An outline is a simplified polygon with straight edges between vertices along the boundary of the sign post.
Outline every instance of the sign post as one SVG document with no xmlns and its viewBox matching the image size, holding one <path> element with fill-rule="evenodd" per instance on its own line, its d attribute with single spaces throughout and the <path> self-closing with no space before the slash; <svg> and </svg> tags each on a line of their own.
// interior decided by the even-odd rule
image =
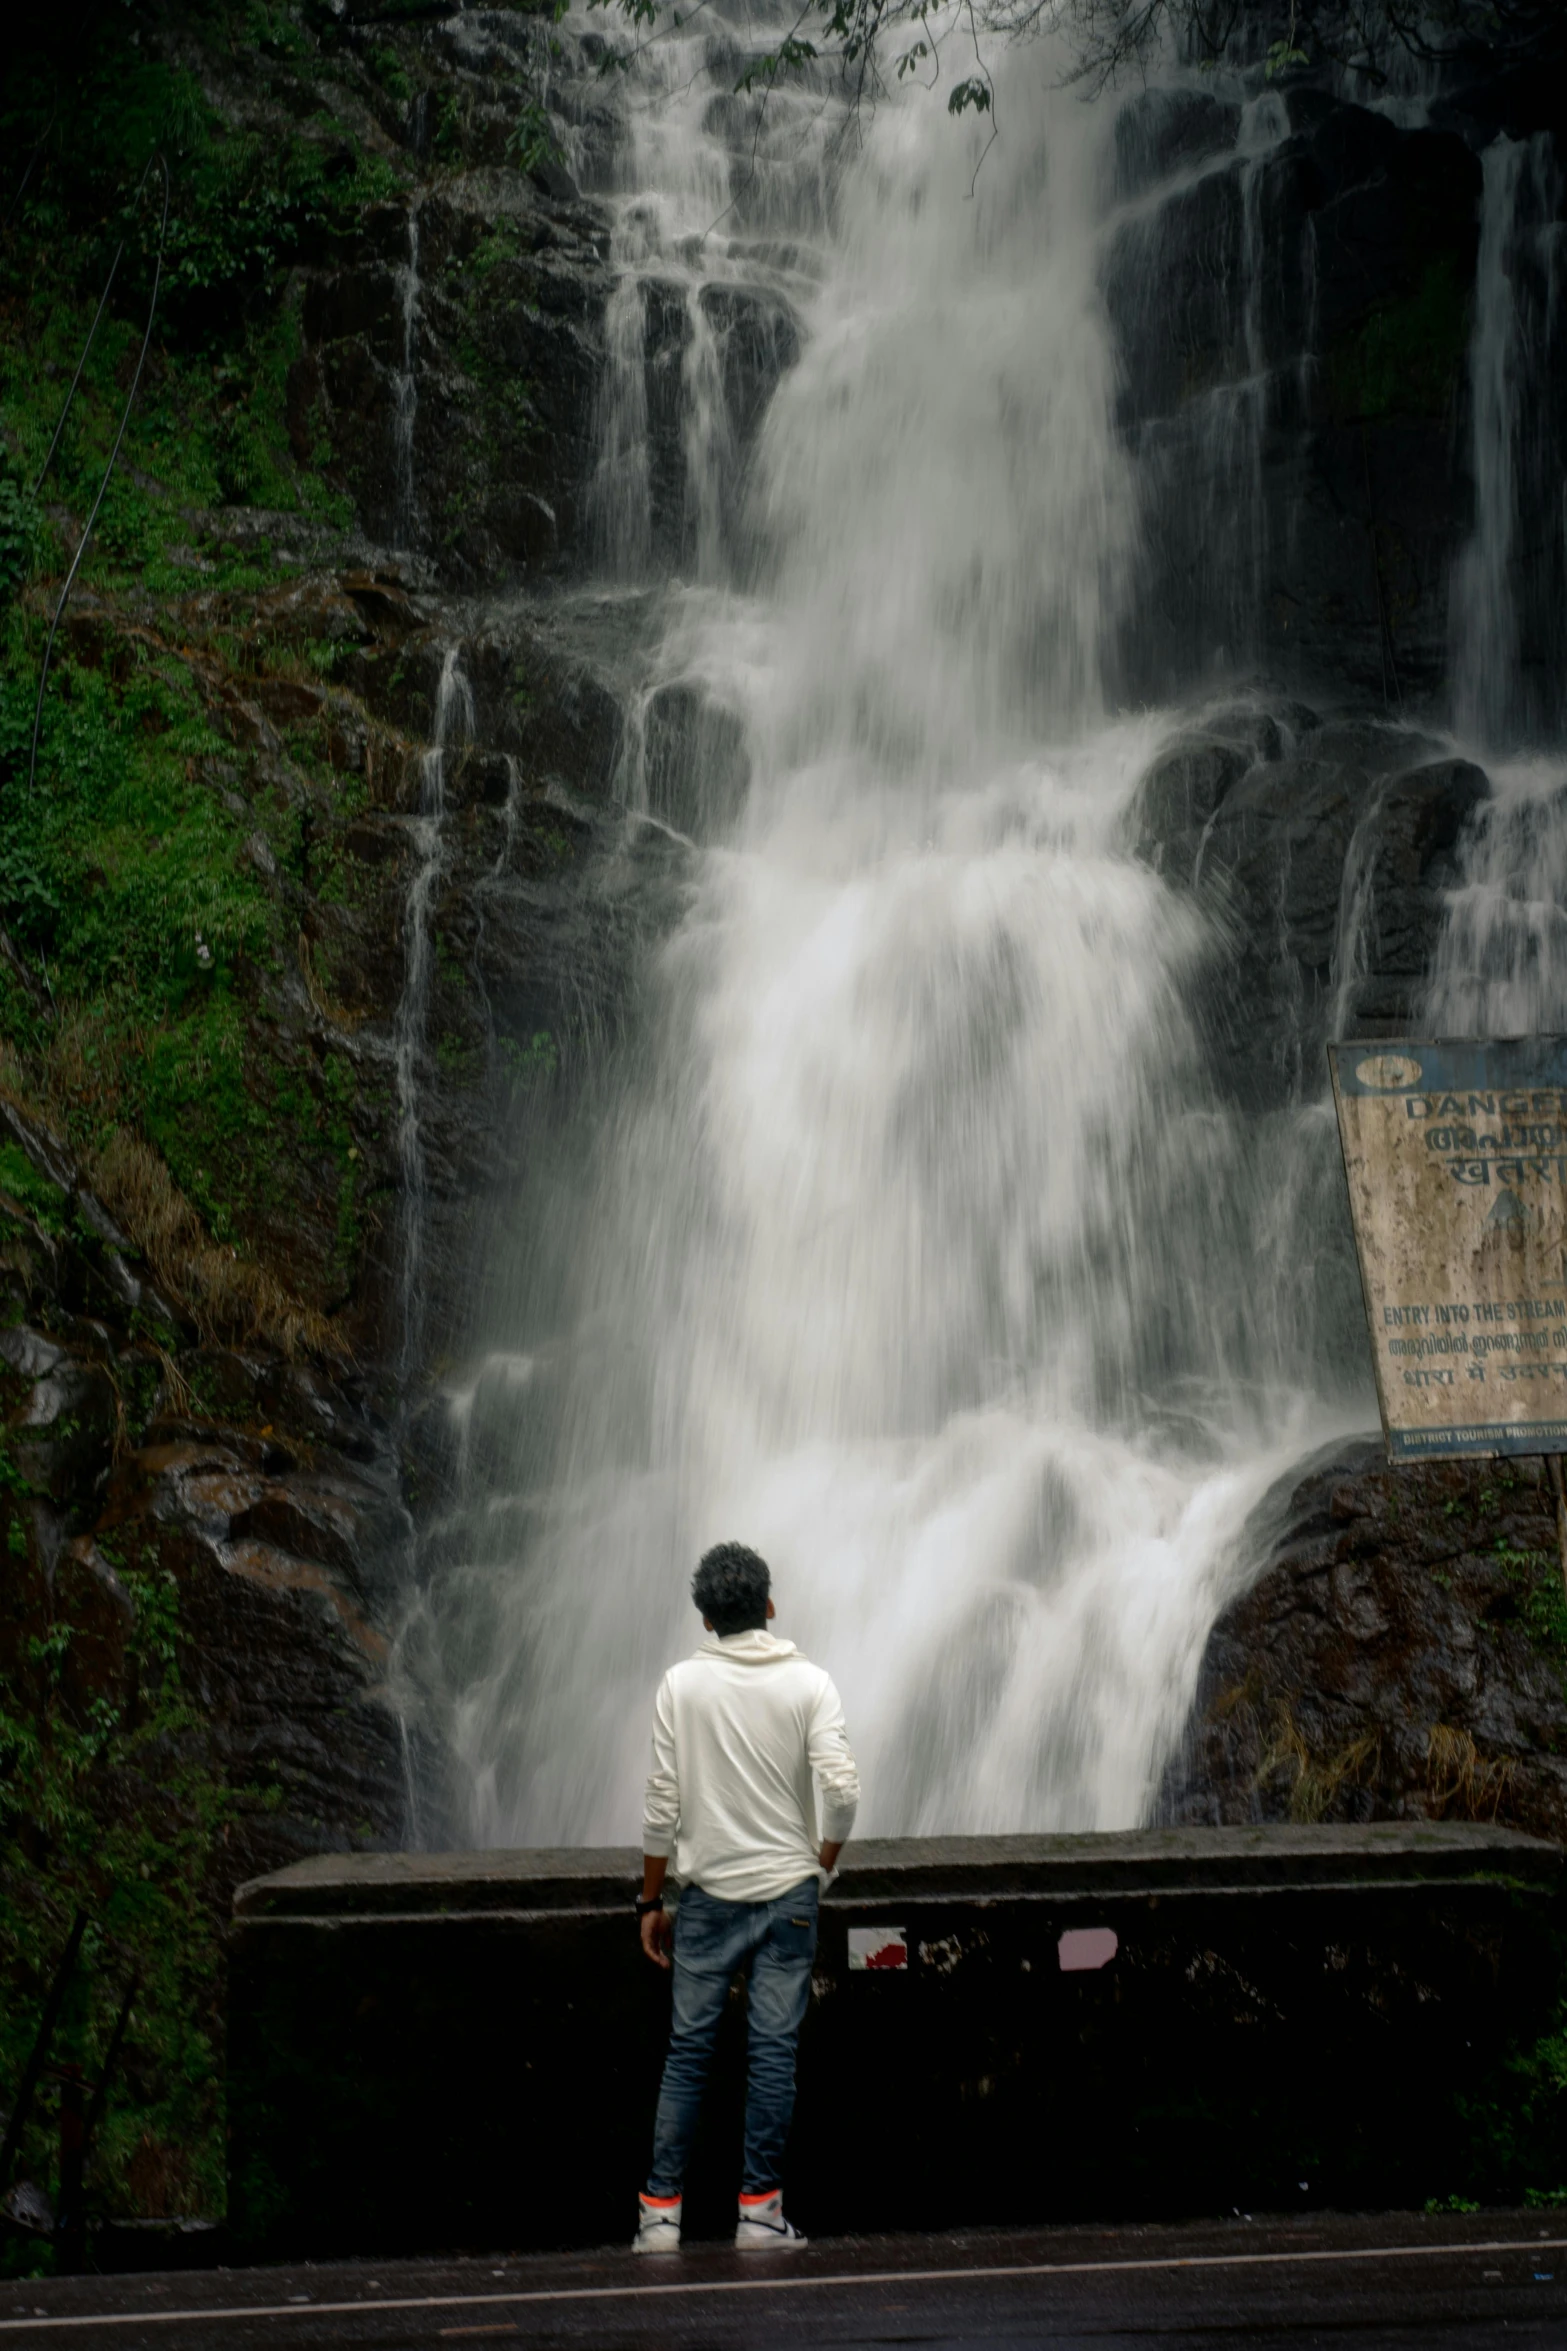
<svg viewBox="0 0 1567 2351">
<path fill-rule="evenodd" d="M 1557 1502 L 1558 1536 L 1567 1583 L 1567 1509 L 1560 1458 L 1567 1441 L 1567 1037 L 1333 1044 L 1328 1050 L 1385 1438 L 1391 1461 L 1536 1453 L 1545 1457 Z"/>
</svg>

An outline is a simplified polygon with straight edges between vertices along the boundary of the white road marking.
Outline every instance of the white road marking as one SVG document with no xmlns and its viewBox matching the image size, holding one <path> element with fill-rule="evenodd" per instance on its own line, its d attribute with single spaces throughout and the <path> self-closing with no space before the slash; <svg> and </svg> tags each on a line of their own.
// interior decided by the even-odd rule
<svg viewBox="0 0 1567 2351">
<path fill-rule="evenodd" d="M 1441 2258 L 1567 2250 L 1567 2237 L 1533 2239 L 1208 2254 L 1091 2261 L 1033 2263 L 835 2273 L 779 2272 L 765 2276 L 513 2290 L 508 2292 L 309 2302 L 309 2316 L 569 2303 L 871 2285 L 901 2285 L 1299 2265 L 1312 2263 Z M 0 2332 L 247 2320 L 307 2315 L 297 2302 L 0 2319 Z"/>
</svg>

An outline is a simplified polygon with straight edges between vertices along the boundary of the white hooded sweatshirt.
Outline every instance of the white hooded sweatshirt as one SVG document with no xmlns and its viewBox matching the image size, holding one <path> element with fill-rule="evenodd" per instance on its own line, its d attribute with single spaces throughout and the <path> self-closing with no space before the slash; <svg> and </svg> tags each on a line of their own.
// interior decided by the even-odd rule
<svg viewBox="0 0 1567 2351">
<path fill-rule="evenodd" d="M 817 1872 L 819 1843 L 846 1841 L 856 1813 L 860 1784 L 847 1737 L 841 1700 L 828 1674 L 802 1657 L 792 1643 L 758 1629 L 725 1637 L 709 1635 L 694 1654 L 668 1670 L 655 1697 L 652 1767 L 646 1794 L 643 1851 L 672 1859 L 674 1877 L 725 1900 L 752 1903 L 774 1901 Z M 820 1826 L 817 1818 L 816 1785 L 821 1791 Z"/>
</svg>

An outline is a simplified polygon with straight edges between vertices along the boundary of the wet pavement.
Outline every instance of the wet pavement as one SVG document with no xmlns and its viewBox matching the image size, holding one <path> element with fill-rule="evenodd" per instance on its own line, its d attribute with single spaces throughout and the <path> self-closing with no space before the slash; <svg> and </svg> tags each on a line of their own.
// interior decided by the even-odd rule
<svg viewBox="0 0 1567 2351">
<path fill-rule="evenodd" d="M 1557 2213 L 1331 2217 L 1154 2228 L 1020 2232 L 823 2241 L 791 2255 L 740 2256 L 715 2245 L 663 2260 L 634 2260 L 626 2251 L 441 2262 L 366 2263 L 0 2284 L 0 2343 L 166 2351 L 316 2346 L 579 2345 L 610 2351 L 653 2345 L 757 2351 L 784 2345 L 1180 2345 L 1183 2351 L 1247 2344 L 1443 2347 L 1520 2343 L 1567 2346 L 1567 2222 Z"/>
</svg>

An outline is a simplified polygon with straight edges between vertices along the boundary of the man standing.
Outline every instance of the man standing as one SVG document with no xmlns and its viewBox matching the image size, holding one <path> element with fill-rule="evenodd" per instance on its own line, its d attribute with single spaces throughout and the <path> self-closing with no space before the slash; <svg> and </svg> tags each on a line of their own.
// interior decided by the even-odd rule
<svg viewBox="0 0 1567 2351">
<path fill-rule="evenodd" d="M 767 1564 L 750 1549 L 728 1542 L 704 1554 L 691 1589 L 708 1637 L 662 1680 L 655 1703 L 652 1770 L 646 1796 L 641 1940 L 649 1959 L 673 1971 L 673 2019 L 634 2251 L 674 2252 L 680 2245 L 684 2171 L 718 2028 L 733 1976 L 749 1961 L 748 2060 L 744 2160 L 735 2245 L 750 2250 L 805 2242 L 782 2214 L 781 2167 L 794 2102 L 796 2043 L 808 2000 L 820 1890 L 829 1883 L 855 1815 L 860 1789 L 838 1694 L 828 1675 L 766 1629 L 774 1611 Z M 675 1919 L 662 1906 L 670 1858 L 681 1890 Z"/>
</svg>

